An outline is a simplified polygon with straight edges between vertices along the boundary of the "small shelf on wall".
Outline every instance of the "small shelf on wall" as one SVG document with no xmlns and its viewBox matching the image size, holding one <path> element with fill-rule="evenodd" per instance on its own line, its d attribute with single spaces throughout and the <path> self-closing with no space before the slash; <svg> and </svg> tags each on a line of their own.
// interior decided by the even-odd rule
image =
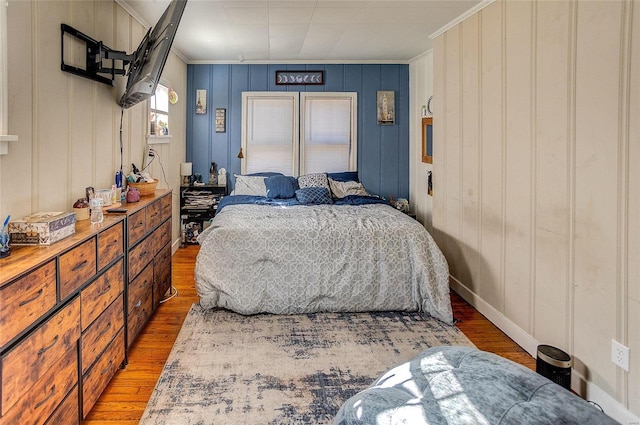
<svg viewBox="0 0 640 425">
<path fill-rule="evenodd" d="M 0 135 L 0 155 L 4 155 L 8 154 L 8 142 L 17 142 L 18 140 L 18 136 L 16 135 Z"/>
</svg>

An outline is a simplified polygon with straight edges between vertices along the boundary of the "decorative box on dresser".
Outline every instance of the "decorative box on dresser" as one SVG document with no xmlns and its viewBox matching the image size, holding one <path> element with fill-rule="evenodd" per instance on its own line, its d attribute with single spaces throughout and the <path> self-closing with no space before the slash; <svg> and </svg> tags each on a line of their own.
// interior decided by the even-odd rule
<svg viewBox="0 0 640 425">
<path fill-rule="evenodd" d="M 153 196 L 142 197 L 139 203 L 125 204 L 126 214 L 105 214 L 104 223 L 91 225 L 88 220 L 77 222 L 75 234 L 49 246 L 12 246 L 10 256 L 0 260 L 0 424 L 51 425 L 78 424 L 88 413 L 117 370 L 126 363 L 126 351 L 171 286 L 171 190 L 157 190 Z"/>
</svg>

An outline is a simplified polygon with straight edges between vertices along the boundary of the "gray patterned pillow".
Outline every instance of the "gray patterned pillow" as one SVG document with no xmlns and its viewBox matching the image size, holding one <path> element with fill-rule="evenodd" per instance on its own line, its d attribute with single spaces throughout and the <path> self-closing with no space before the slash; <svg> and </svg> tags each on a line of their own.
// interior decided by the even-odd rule
<svg viewBox="0 0 640 425">
<path fill-rule="evenodd" d="M 336 181 L 330 178 L 328 179 L 332 194 L 334 197 L 340 199 L 345 197 L 349 195 L 353 195 L 368 196 L 369 194 L 365 189 L 362 183 L 354 181 L 348 181 L 344 182 Z"/>
<path fill-rule="evenodd" d="M 296 199 L 302 204 L 333 204 L 330 193 L 329 189 L 322 187 L 307 187 L 295 191 Z"/>
<path fill-rule="evenodd" d="M 254 176 L 240 175 L 234 174 L 235 182 L 234 195 L 242 195 L 265 196 L 267 195 L 265 180 L 268 177 L 262 176 Z"/>
<path fill-rule="evenodd" d="M 311 187 L 323 187 L 329 190 L 330 189 L 326 173 L 314 173 L 312 174 L 308 174 L 298 177 L 298 184 L 300 189 Z"/>
</svg>

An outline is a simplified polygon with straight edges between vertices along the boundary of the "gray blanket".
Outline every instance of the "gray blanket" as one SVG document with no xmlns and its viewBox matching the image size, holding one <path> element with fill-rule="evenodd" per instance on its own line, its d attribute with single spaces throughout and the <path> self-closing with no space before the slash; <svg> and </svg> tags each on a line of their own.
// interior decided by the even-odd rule
<svg viewBox="0 0 640 425">
<path fill-rule="evenodd" d="M 201 305 L 206 308 L 222 307 L 244 314 L 262 313 L 291 314 L 325 311 L 357 312 L 362 311 L 421 311 L 447 323 L 453 322 L 449 295 L 448 268 L 446 260 L 430 235 L 419 222 L 389 206 L 377 204 L 360 206 L 328 205 L 277 207 L 258 205 L 230 205 L 216 215 L 211 224 L 198 238 L 201 247 L 196 261 L 195 278 Z"/>
</svg>

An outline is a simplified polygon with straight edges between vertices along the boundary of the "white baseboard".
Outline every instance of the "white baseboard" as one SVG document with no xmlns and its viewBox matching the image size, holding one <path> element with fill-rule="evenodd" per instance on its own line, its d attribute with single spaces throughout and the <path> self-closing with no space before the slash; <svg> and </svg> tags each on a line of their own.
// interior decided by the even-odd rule
<svg viewBox="0 0 640 425">
<path fill-rule="evenodd" d="M 172 244 L 172 257 L 178 249 L 179 249 L 181 241 L 180 242 L 180 238 L 177 238 Z"/>
<path fill-rule="evenodd" d="M 537 348 L 540 343 L 534 338 L 481 298 L 481 297 L 474 293 L 453 277 L 450 277 L 452 289 L 457 293 L 512 339 L 533 357 L 535 358 L 537 354 Z"/>
<path fill-rule="evenodd" d="M 456 279 L 450 276 L 451 288 L 526 351 L 535 358 L 537 354 L 538 341 L 496 309 Z M 632 413 L 616 400 L 600 388 L 576 372 L 572 370 L 572 389 L 586 399 L 599 405 L 607 415 L 624 425 L 640 425 L 640 418 Z"/>
</svg>

